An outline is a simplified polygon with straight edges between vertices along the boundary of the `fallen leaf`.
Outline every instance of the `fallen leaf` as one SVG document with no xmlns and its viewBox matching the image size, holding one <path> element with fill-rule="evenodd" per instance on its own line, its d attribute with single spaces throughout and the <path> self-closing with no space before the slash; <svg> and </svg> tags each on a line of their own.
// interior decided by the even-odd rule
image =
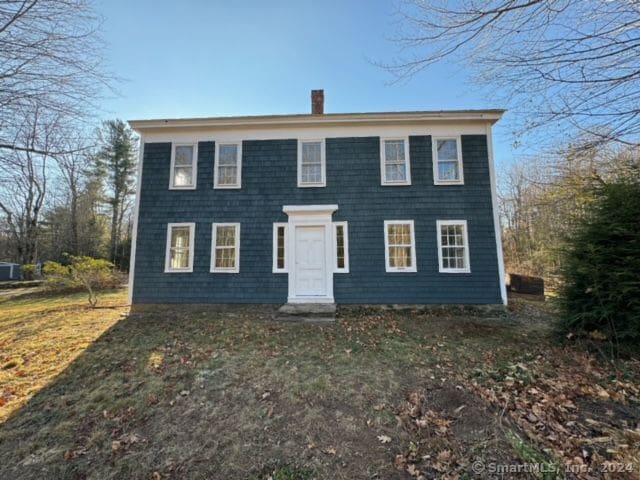
<svg viewBox="0 0 640 480">
<path fill-rule="evenodd" d="M 385 435 L 381 435 L 377 436 L 377 438 L 382 444 L 390 443 L 392 439 L 389 436 Z"/>
</svg>

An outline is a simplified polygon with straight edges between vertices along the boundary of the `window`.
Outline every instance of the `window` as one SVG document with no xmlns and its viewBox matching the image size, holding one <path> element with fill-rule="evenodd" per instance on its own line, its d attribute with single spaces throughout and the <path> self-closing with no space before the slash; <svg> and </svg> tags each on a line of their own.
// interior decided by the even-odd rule
<svg viewBox="0 0 640 480">
<path fill-rule="evenodd" d="M 214 183 L 214 188 L 241 188 L 242 148 L 241 142 L 233 143 L 216 143 L 215 158 Z"/>
<path fill-rule="evenodd" d="M 334 272 L 339 273 L 349 273 L 348 240 L 348 229 L 347 222 L 333 222 L 335 246 L 335 255 L 336 263 Z"/>
<path fill-rule="evenodd" d="M 381 171 L 382 185 L 411 185 L 410 170 L 409 151 L 408 147 L 409 143 L 407 138 L 402 139 L 381 139 Z"/>
<path fill-rule="evenodd" d="M 413 219 L 403 221 L 385 221 L 385 248 L 386 272 L 417 272 L 416 263 L 414 226 Z"/>
<path fill-rule="evenodd" d="M 273 273 L 282 273 L 287 272 L 286 255 L 286 245 L 288 228 L 287 223 L 273 223 Z"/>
<path fill-rule="evenodd" d="M 464 220 L 450 220 L 446 221 L 437 221 L 438 241 L 439 271 L 453 273 L 470 273 L 468 241 L 467 232 L 467 222 Z"/>
<path fill-rule="evenodd" d="M 435 184 L 463 184 L 463 174 L 460 136 L 451 138 L 434 138 L 433 145 L 433 171 Z"/>
<path fill-rule="evenodd" d="M 172 149 L 170 183 L 170 189 L 195 189 L 197 178 L 197 144 L 173 144 Z"/>
<path fill-rule="evenodd" d="M 165 265 L 165 272 L 171 273 L 178 272 L 193 272 L 193 254 L 195 223 L 168 223 Z"/>
<path fill-rule="evenodd" d="M 211 272 L 222 273 L 239 273 L 239 247 L 240 223 L 214 223 L 212 226 L 212 249 Z"/>
<path fill-rule="evenodd" d="M 324 140 L 318 140 L 308 141 L 298 141 L 298 187 L 323 187 L 327 184 L 325 178 L 326 174 L 325 145 Z"/>
</svg>

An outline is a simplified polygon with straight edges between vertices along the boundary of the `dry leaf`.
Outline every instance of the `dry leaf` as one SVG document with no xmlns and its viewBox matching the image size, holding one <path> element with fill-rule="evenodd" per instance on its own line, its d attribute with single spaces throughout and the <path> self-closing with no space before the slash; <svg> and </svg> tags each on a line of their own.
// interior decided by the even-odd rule
<svg viewBox="0 0 640 480">
<path fill-rule="evenodd" d="M 377 436 L 377 438 L 382 444 L 390 443 L 392 439 L 389 436 L 385 435 L 381 435 Z"/>
</svg>

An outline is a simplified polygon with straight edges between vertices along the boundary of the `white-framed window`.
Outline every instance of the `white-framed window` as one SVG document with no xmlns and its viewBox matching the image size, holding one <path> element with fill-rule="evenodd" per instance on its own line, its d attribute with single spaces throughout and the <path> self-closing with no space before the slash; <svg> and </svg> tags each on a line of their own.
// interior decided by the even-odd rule
<svg viewBox="0 0 640 480">
<path fill-rule="evenodd" d="M 416 261 L 414 224 L 414 220 L 389 220 L 384 222 L 385 232 L 385 250 L 386 272 L 417 272 Z"/>
<path fill-rule="evenodd" d="M 240 223 L 212 223 L 212 242 L 211 265 L 210 271 L 216 273 L 239 273 L 240 247 Z"/>
<path fill-rule="evenodd" d="M 165 261 L 165 272 L 169 273 L 188 272 L 193 272 L 194 241 L 195 231 L 195 223 L 168 223 Z"/>
<path fill-rule="evenodd" d="M 334 243 L 334 256 L 336 263 L 334 269 L 334 273 L 349 273 L 349 254 L 348 249 L 349 245 L 348 238 L 348 225 L 346 221 L 333 223 Z"/>
<path fill-rule="evenodd" d="M 241 188 L 242 156 L 242 142 L 216 142 L 215 148 L 214 173 L 214 188 L 219 189 L 237 189 Z"/>
<path fill-rule="evenodd" d="M 438 185 L 455 185 L 464 183 L 462 153 L 460 136 L 455 137 L 434 137 L 432 146 L 433 166 L 434 183 Z"/>
<path fill-rule="evenodd" d="M 197 182 L 197 143 L 191 144 L 186 144 L 174 143 L 172 146 L 170 180 L 170 189 L 195 189 Z"/>
<path fill-rule="evenodd" d="M 273 223 L 273 273 L 287 273 L 286 250 L 286 246 L 288 230 L 288 223 Z"/>
<path fill-rule="evenodd" d="M 326 186 L 326 166 L 325 143 L 323 138 L 318 140 L 298 140 L 298 187 L 322 187 Z"/>
<path fill-rule="evenodd" d="M 381 166 L 381 185 L 411 185 L 411 180 L 409 150 L 409 140 L 406 138 L 380 138 L 380 144 Z"/>
<path fill-rule="evenodd" d="M 442 273 L 469 273 L 470 269 L 467 224 L 466 220 L 439 220 L 437 223 L 439 270 Z"/>
</svg>

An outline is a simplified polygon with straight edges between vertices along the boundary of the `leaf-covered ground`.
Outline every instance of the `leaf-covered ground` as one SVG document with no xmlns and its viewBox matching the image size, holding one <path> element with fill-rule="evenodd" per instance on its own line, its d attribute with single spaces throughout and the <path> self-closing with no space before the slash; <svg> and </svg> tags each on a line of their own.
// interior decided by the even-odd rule
<svg viewBox="0 0 640 480">
<path fill-rule="evenodd" d="M 82 295 L 0 299 L 0 478 L 264 479 L 557 478 L 639 478 L 640 466 L 638 363 L 632 360 L 612 363 L 578 349 L 558 346 L 550 337 L 550 315 L 541 304 L 516 302 L 507 315 L 492 317 L 450 312 L 428 313 L 353 309 L 340 311 L 338 323 L 327 326 L 280 323 L 271 319 L 272 307 L 164 307 L 127 314 L 124 291 L 103 295 L 100 305 L 114 308 L 88 309 Z M 547 473 L 527 473 L 524 464 L 536 464 Z M 502 477 L 493 470 L 511 468 Z"/>
</svg>

